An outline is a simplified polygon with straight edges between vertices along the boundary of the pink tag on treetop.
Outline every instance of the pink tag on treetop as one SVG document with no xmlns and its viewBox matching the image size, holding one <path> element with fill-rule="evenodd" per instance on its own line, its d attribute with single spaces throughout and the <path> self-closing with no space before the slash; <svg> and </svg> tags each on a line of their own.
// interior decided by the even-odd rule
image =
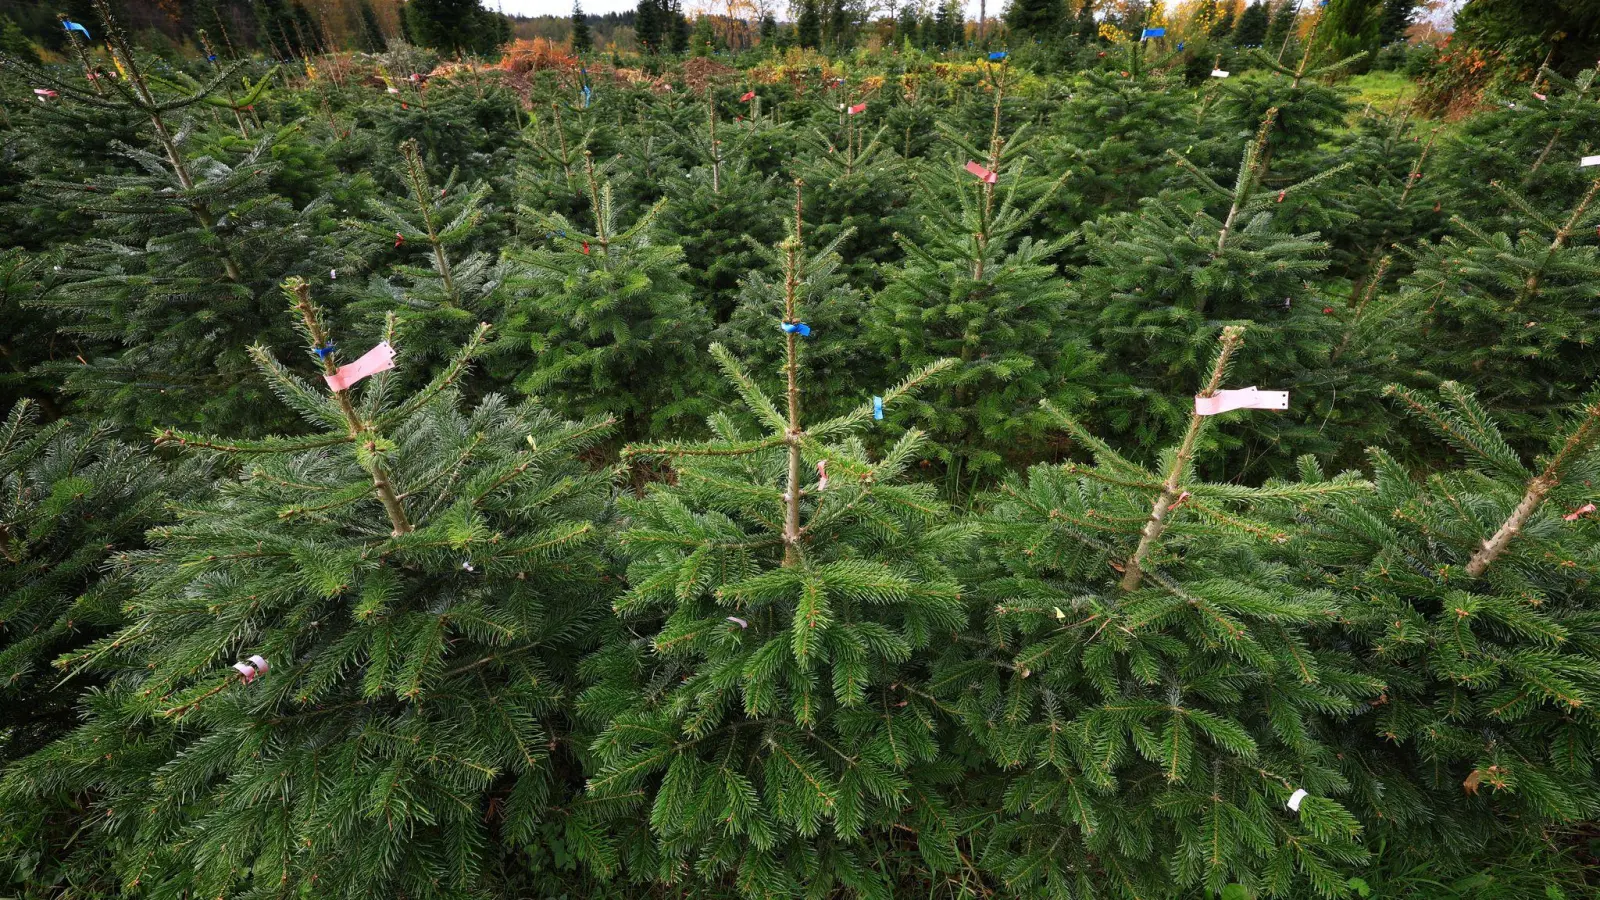
<svg viewBox="0 0 1600 900">
<path fill-rule="evenodd" d="M 333 391 L 343 391 L 371 375 L 394 368 L 394 351 L 386 340 L 370 350 L 356 361 L 341 367 L 332 375 L 324 375 L 324 379 Z"/>
<path fill-rule="evenodd" d="M 977 177 L 985 183 L 990 184 L 996 184 L 998 176 L 997 173 L 992 172 L 976 162 L 970 161 L 965 166 L 967 171 Z"/>
<path fill-rule="evenodd" d="M 747 92 L 740 97 L 741 102 L 747 102 L 751 100 L 755 97 L 755 93 L 753 90 Z"/>
<path fill-rule="evenodd" d="M 247 684 L 252 683 L 257 674 L 257 670 L 247 663 L 241 662 L 233 665 L 233 668 L 240 673 L 245 683 Z"/>
<path fill-rule="evenodd" d="M 1588 503 L 1563 516 L 1564 520 L 1569 521 L 1575 521 L 1587 515 L 1595 513 L 1597 510 L 1596 504 L 1592 503 Z"/>
<path fill-rule="evenodd" d="M 1214 415 L 1233 410 L 1248 409 L 1286 410 L 1288 406 L 1288 391 L 1262 391 L 1253 386 L 1243 389 L 1218 391 L 1210 397 L 1195 396 L 1195 413 L 1202 416 Z"/>
<path fill-rule="evenodd" d="M 851 115 L 859 114 L 865 111 L 867 104 L 864 102 L 859 104 L 849 107 L 848 112 Z"/>
</svg>

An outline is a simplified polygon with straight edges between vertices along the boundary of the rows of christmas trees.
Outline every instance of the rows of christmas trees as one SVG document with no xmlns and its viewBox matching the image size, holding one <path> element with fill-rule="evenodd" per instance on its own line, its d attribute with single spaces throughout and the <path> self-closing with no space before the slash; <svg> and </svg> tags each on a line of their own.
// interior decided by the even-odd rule
<svg viewBox="0 0 1600 900">
<path fill-rule="evenodd" d="M 514 75 L 410 51 L 276 68 L 162 65 L 136 52 L 105 9 L 68 64 L 44 68 L 0 57 L 4 155 L 0 492 L 0 881 L 26 896 L 1340 897 L 1365 889 L 1403 893 L 1419 867 L 1439 883 L 1524 854 L 1573 855 L 1600 812 L 1599 394 L 1599 230 L 1595 73 L 1540 72 L 1533 89 L 1457 126 L 1353 107 L 1313 39 L 1193 86 L 1157 41 L 1131 44 L 1065 79 L 1017 70 L 1002 51 L 959 71 L 794 66 L 658 77 L 596 65 Z M 1559 895 L 1560 866 L 1532 895 Z"/>
</svg>

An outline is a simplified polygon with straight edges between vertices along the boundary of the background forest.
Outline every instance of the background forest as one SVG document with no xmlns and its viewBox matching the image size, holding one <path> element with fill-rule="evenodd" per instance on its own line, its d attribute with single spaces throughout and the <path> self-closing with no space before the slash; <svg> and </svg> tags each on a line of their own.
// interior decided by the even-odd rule
<svg viewBox="0 0 1600 900">
<path fill-rule="evenodd" d="M 91 9 L 19 10 L 0 44 L 0 679 L 0 885 L 23 897 L 1504 897 L 1592 897 L 1600 848 L 1600 510 L 1600 96 L 1591 11 L 1557 2 L 1537 21 L 1493 0 L 1469 2 L 1447 42 L 1403 3 L 1014 5 L 978 23 L 949 7 L 878 17 L 807 2 L 794 15 L 685 15 L 669 2 L 513 42 L 526 23 L 436 0 L 346 9 L 218 2 L 160 11 L 93 0 Z"/>
</svg>

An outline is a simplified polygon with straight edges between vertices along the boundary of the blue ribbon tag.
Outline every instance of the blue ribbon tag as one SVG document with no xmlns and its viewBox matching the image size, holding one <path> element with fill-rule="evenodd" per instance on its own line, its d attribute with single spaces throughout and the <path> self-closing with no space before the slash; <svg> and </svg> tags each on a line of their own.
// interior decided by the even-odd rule
<svg viewBox="0 0 1600 900">
<path fill-rule="evenodd" d="M 68 31 L 77 31 L 82 33 L 86 39 L 93 40 L 89 32 L 86 27 L 69 19 L 64 19 L 63 22 L 64 29 Z"/>
<path fill-rule="evenodd" d="M 988 57 L 989 61 L 994 62 L 1004 61 L 1008 56 L 1007 52 L 1003 51 L 997 51 L 989 54 Z"/>
<path fill-rule="evenodd" d="M 1148 28 L 1144 29 L 1141 36 L 1141 40 L 1160 37 L 1164 37 L 1167 29 L 1163 28 Z"/>
<path fill-rule="evenodd" d="M 872 396 L 873 416 L 875 420 L 883 420 L 883 398 L 880 396 Z"/>
<path fill-rule="evenodd" d="M 206 58 L 210 61 L 214 62 L 218 59 L 215 54 L 211 54 Z"/>
<path fill-rule="evenodd" d="M 1177 50 L 1182 51 L 1184 48 L 1186 42 L 1180 42 L 1177 46 Z"/>
<path fill-rule="evenodd" d="M 802 337 L 808 337 L 812 334 L 809 326 L 802 322 L 783 322 L 780 326 L 785 333 L 794 333 L 798 334 Z"/>
<path fill-rule="evenodd" d="M 314 352 L 319 358 L 326 359 L 328 355 L 336 352 L 336 345 L 331 342 L 323 347 L 314 348 Z"/>
</svg>

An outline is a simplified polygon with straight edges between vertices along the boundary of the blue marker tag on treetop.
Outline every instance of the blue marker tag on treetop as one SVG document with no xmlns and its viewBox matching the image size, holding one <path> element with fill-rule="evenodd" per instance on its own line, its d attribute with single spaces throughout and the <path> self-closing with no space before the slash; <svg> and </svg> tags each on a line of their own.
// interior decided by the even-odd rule
<svg viewBox="0 0 1600 900">
<path fill-rule="evenodd" d="M 1147 28 L 1142 31 L 1141 40 L 1151 38 L 1164 37 L 1166 33 L 1164 26 L 1163 28 Z"/>
<path fill-rule="evenodd" d="M 217 58 L 215 54 L 211 54 L 206 58 L 210 61 L 215 62 Z"/>
<path fill-rule="evenodd" d="M 811 330 L 808 325 L 802 322 L 783 322 L 780 326 L 785 333 L 791 333 L 800 335 L 802 337 L 809 337 L 811 334 Z"/>
<path fill-rule="evenodd" d="M 319 358 L 325 359 L 329 355 L 336 352 L 336 346 L 331 342 L 323 347 L 314 348 L 314 351 Z"/>
<path fill-rule="evenodd" d="M 873 416 L 875 420 L 883 420 L 883 398 L 879 396 L 872 396 Z"/>
<path fill-rule="evenodd" d="M 83 34 L 86 39 L 93 40 L 86 27 L 69 19 L 62 19 L 63 28 L 68 31 L 77 31 Z"/>
<path fill-rule="evenodd" d="M 1007 52 L 1003 51 L 997 51 L 989 54 L 988 59 L 993 62 L 999 62 L 1005 60 L 1008 56 Z"/>
</svg>

